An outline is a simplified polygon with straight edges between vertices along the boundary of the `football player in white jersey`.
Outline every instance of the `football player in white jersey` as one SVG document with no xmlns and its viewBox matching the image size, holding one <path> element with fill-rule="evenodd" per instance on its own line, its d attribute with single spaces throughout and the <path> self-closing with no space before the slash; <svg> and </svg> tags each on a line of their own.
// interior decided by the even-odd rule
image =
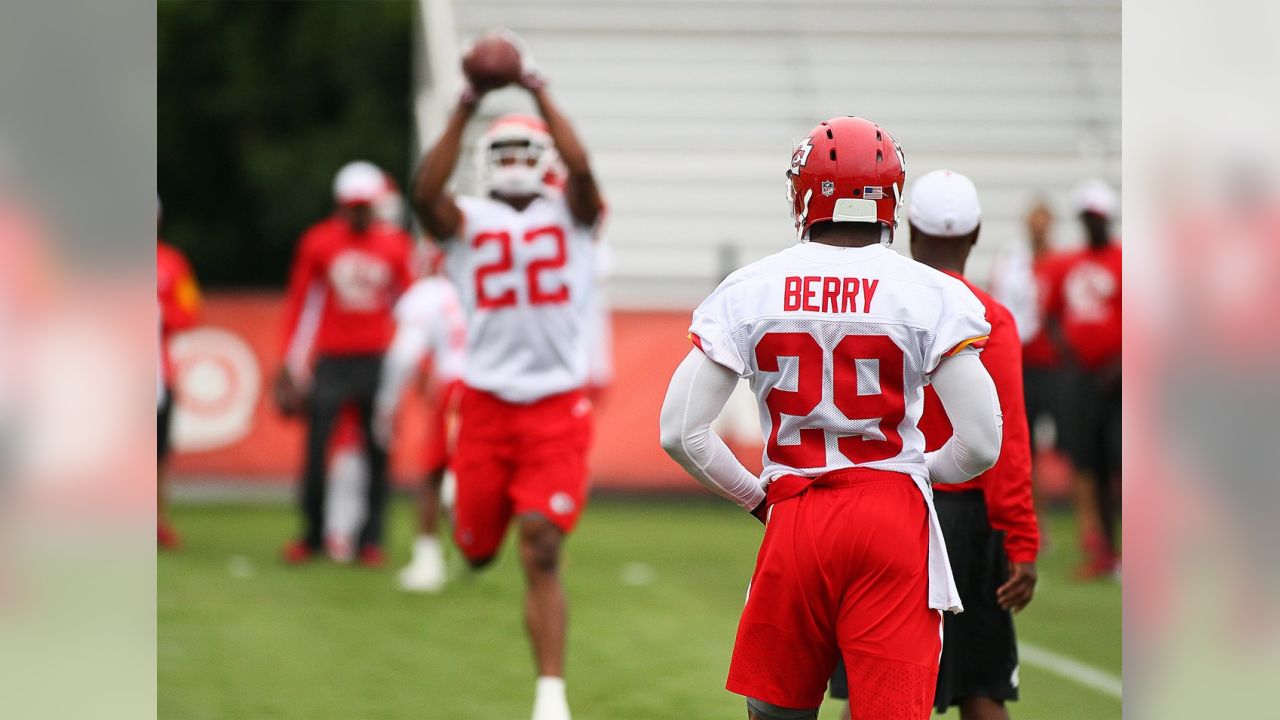
<svg viewBox="0 0 1280 720">
<path fill-rule="evenodd" d="M 453 422 L 465 359 L 466 329 L 464 314 L 455 285 L 440 274 L 438 250 L 420 246 L 417 259 L 423 270 L 422 275 L 401 297 L 395 309 L 396 334 L 384 360 L 381 383 L 375 402 L 374 431 L 389 448 L 396 411 L 406 386 L 429 356 L 431 360 L 430 386 L 428 392 L 430 428 L 424 447 L 426 480 L 419 503 L 419 533 L 413 544 L 411 562 L 399 574 L 400 587 L 409 592 L 439 592 L 447 580 L 443 548 L 438 538 L 438 527 L 445 471 L 449 460 Z"/>
<path fill-rule="evenodd" d="M 735 644 L 726 688 L 747 698 L 750 717 L 765 720 L 816 718 L 830 670 L 841 656 L 848 667 L 854 719 L 925 719 L 931 714 L 941 642 L 941 611 L 961 609 L 932 502 L 931 483 L 961 483 L 993 465 L 1000 451 L 1001 423 L 995 389 L 977 354 L 989 331 L 982 305 L 962 282 L 890 250 L 905 178 L 901 149 L 885 130 L 865 119 L 841 116 L 820 124 L 797 146 L 787 173 L 792 212 L 802 242 L 731 274 L 695 311 L 689 334 L 696 346 L 676 370 L 661 413 L 662 446 L 707 488 L 733 500 L 767 524 Z M 709 427 L 741 378 L 746 378 L 757 397 L 766 444 L 761 478 L 745 469 Z M 924 453 L 924 437 L 916 425 L 932 381 L 956 432 L 937 452 Z"/>
<path fill-rule="evenodd" d="M 542 76 L 525 72 L 520 84 L 529 91 L 542 117 L 506 116 L 498 119 L 480 139 L 476 155 L 487 194 L 481 197 L 454 196 L 445 189 L 459 156 L 464 127 L 475 111 L 480 94 L 469 88 L 418 171 L 412 197 L 418 218 L 444 249 L 446 272 L 458 288 L 467 316 L 468 336 L 454 468 L 457 490 L 453 516 L 455 541 L 472 567 L 482 567 L 493 559 L 513 518 L 518 525 L 520 558 L 527 583 L 524 611 L 538 673 L 533 719 L 560 720 L 569 717 L 563 678 L 567 605 L 559 576 L 561 543 L 576 523 L 586 499 L 587 454 L 591 430 L 591 404 L 586 395 L 588 361 L 584 324 L 592 300 L 595 229 L 604 208 L 585 150 L 569 122 L 552 101 Z M 546 178 L 558 159 L 566 174 L 563 191 L 551 187 Z"/>
</svg>

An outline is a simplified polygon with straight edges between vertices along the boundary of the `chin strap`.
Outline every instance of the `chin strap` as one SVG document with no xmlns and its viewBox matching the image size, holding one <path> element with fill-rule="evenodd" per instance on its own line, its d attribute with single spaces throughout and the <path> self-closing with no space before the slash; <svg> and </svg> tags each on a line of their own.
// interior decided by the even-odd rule
<svg viewBox="0 0 1280 720">
<path fill-rule="evenodd" d="M 891 246 L 893 241 L 892 230 L 886 225 L 881 225 L 881 234 L 880 243 L 885 246 Z"/>
</svg>

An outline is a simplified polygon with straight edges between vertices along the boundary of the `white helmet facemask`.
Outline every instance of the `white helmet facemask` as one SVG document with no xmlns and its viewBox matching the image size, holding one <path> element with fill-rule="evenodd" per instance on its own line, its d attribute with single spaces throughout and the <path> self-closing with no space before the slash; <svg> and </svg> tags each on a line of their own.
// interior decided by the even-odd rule
<svg viewBox="0 0 1280 720">
<path fill-rule="evenodd" d="M 493 128 L 482 137 L 478 159 L 480 180 L 488 191 L 495 194 L 512 196 L 537 194 L 542 192 L 548 172 L 554 165 L 556 156 L 549 137 L 545 134 L 517 124 L 502 124 Z"/>
</svg>

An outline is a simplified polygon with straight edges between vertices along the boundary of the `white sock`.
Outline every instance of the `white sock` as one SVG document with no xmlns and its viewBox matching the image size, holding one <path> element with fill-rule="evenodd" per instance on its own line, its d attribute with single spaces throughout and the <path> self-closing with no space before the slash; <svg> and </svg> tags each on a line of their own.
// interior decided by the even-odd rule
<svg viewBox="0 0 1280 720">
<path fill-rule="evenodd" d="M 550 676 L 542 676 L 537 678 L 536 685 L 536 702 L 555 701 L 559 704 L 565 702 L 565 682 L 563 678 Z"/>
<path fill-rule="evenodd" d="M 413 547 L 413 554 L 415 559 L 426 557 L 439 557 L 441 553 L 440 543 L 437 536 L 422 534 L 415 539 Z"/>
</svg>

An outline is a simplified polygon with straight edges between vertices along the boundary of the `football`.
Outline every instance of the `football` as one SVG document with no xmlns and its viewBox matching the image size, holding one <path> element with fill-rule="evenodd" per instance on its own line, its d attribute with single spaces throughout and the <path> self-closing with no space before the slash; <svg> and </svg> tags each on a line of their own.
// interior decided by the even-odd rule
<svg viewBox="0 0 1280 720">
<path fill-rule="evenodd" d="M 508 40 L 500 34 L 492 33 L 477 38 L 462 59 L 462 69 L 470 83 L 478 90 L 486 91 L 499 88 L 519 80 L 522 69 L 522 62 L 520 51 Z"/>
</svg>

